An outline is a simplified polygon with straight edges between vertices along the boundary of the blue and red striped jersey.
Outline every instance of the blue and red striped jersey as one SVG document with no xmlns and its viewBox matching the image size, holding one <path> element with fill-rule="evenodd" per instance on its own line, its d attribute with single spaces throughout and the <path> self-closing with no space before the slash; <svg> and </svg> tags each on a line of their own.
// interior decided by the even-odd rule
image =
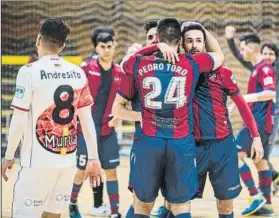
<svg viewBox="0 0 279 218">
<path fill-rule="evenodd" d="M 108 126 L 108 123 L 112 117 L 108 117 L 110 116 L 112 107 L 123 73 L 121 69 L 117 64 L 113 64 L 110 70 L 104 70 L 99 63 L 97 59 L 88 59 L 82 63 L 81 67 L 84 71 L 87 77 L 90 90 L 92 96 L 94 100 L 94 104 L 92 106 L 92 114 L 93 118 L 96 128 L 101 128 L 101 135 L 104 136 L 109 135 L 114 129 Z"/>
<path fill-rule="evenodd" d="M 228 114 L 226 105 L 227 101 L 227 96 L 232 96 L 237 94 L 240 92 L 235 79 L 230 69 L 223 67 L 221 67 L 216 70 L 208 74 L 202 74 L 199 79 L 196 87 L 193 107 L 194 121 L 194 136 L 197 141 L 204 140 L 221 139 L 227 136 L 232 133 L 232 129 Z"/>
<path fill-rule="evenodd" d="M 193 133 L 193 122 L 192 105 L 195 88 L 200 72 L 210 72 L 213 67 L 213 61 L 210 55 L 204 53 L 196 55 L 192 57 L 188 54 L 179 55 L 180 60 L 174 65 L 169 63 L 162 58 L 161 52 L 148 56 L 131 56 L 123 65 L 123 69 L 128 75 L 123 80 L 118 93 L 128 100 L 132 99 L 134 95 L 138 94 L 143 119 L 142 128 L 143 133 L 150 136 L 165 138 L 181 138 Z M 130 80 L 130 86 L 126 85 L 128 80 Z"/>
<path fill-rule="evenodd" d="M 248 84 L 248 89 L 247 94 L 256 93 L 257 93 L 261 92 L 265 90 L 269 90 L 276 91 L 276 83 L 274 70 L 272 66 L 268 63 L 262 60 L 262 61 L 255 65 L 253 70 L 250 76 Z M 274 101 L 270 100 L 268 101 L 263 101 L 259 102 L 249 103 L 249 106 L 253 114 L 258 126 L 259 130 L 263 130 L 269 133 L 272 133 L 273 125 L 273 115 L 275 107 Z"/>
</svg>

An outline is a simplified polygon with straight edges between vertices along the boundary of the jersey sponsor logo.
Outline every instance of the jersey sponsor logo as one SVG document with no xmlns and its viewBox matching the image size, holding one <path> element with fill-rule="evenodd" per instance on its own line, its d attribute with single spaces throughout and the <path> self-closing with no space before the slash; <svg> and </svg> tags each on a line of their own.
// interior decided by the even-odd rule
<svg viewBox="0 0 279 218">
<path fill-rule="evenodd" d="M 80 94 L 81 90 L 73 90 L 72 86 L 66 85 L 60 85 L 54 93 L 54 104 L 44 111 L 39 117 L 37 121 L 36 128 L 36 135 L 39 142 L 43 148 L 50 152 L 63 155 L 66 155 L 75 151 L 77 146 L 77 117 L 74 106 L 73 107 L 74 102 L 77 102 L 77 98 Z"/>
<path fill-rule="evenodd" d="M 114 78 L 115 83 L 116 82 L 120 81 L 120 78 L 116 76 Z"/>
<path fill-rule="evenodd" d="M 215 81 L 216 79 L 216 74 L 217 73 L 213 72 L 208 75 L 210 76 L 208 76 L 211 81 Z"/>
<path fill-rule="evenodd" d="M 154 115 L 154 120 L 156 124 L 156 125 L 160 126 L 169 127 L 177 126 L 178 124 L 178 120 L 175 118 L 166 118 L 155 116 Z"/>
<path fill-rule="evenodd" d="M 39 207 L 44 205 L 44 201 L 42 200 L 38 200 L 26 199 L 24 202 L 25 206 L 28 207 Z"/>
<path fill-rule="evenodd" d="M 24 87 L 16 85 L 18 86 L 16 86 L 15 97 L 19 98 L 23 98 L 24 97 L 25 89 Z"/>
<path fill-rule="evenodd" d="M 233 83 L 236 84 L 237 83 L 235 78 L 233 74 L 230 78 Z"/>
<path fill-rule="evenodd" d="M 101 75 L 100 72 L 97 72 L 89 70 L 88 73 L 92 75 L 99 76 Z"/>
<path fill-rule="evenodd" d="M 81 78 L 81 74 L 78 72 L 73 71 L 65 72 L 48 72 L 48 73 L 43 70 L 40 71 L 41 75 L 41 80 L 48 79 L 79 79 Z"/>
<path fill-rule="evenodd" d="M 273 78 L 271 77 L 267 77 L 265 78 L 264 79 L 264 85 L 272 85 L 273 83 Z"/>
</svg>

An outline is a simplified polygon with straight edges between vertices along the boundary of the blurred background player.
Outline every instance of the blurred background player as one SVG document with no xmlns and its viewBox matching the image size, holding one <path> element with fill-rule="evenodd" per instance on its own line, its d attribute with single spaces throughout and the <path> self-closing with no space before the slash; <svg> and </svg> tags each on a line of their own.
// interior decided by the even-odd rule
<svg viewBox="0 0 279 218">
<path fill-rule="evenodd" d="M 258 154 L 262 149 L 261 141 L 259 135 L 255 121 L 249 107 L 245 102 L 242 96 L 231 71 L 227 68 L 221 67 L 209 74 L 201 74 L 196 87 L 193 107 L 194 121 L 194 134 L 197 147 L 196 151 L 198 176 L 199 186 L 198 197 L 202 197 L 206 180 L 207 174 L 208 173 L 217 201 L 217 207 L 220 218 L 230 218 L 234 217 L 233 212 L 233 199 L 239 195 L 241 188 L 239 174 L 237 151 L 226 104 L 228 95 L 236 103 L 241 113 L 243 119 L 247 125 L 254 139 L 254 148 L 259 161 L 262 157 Z M 193 22 L 185 22 L 182 26 L 182 46 L 185 51 L 193 55 L 202 52 L 206 52 L 205 48 L 206 42 L 206 37 L 204 29 L 199 23 Z M 165 211 L 161 209 L 161 213 L 158 214 L 158 217 L 167 217 Z"/>
<path fill-rule="evenodd" d="M 163 51 L 147 57 L 132 55 L 123 65 L 124 70 L 128 75 L 122 80 L 123 84 L 131 84 L 131 86 L 121 86 L 113 106 L 113 114 L 118 118 L 134 121 L 142 121 L 142 130 L 135 133 L 134 142 L 131 153 L 131 178 L 134 192 L 135 206 L 135 217 L 147 217 L 152 209 L 160 188 L 166 200 L 169 208 L 176 217 L 190 217 L 190 204 L 189 200 L 195 195 L 197 187 L 197 174 L 194 162 L 195 154 L 195 146 L 194 139 L 191 133 L 193 126 L 192 108 L 193 92 L 200 72 L 208 72 L 220 66 L 223 61 L 223 55 L 220 47 L 215 39 L 210 34 L 208 37 L 213 53 L 207 54 L 199 54 L 193 59 L 186 55 L 177 55 L 178 46 L 181 38 L 180 23 L 175 19 L 171 18 L 167 18 L 159 21 L 157 29 L 157 33 L 159 41 L 168 43 L 161 43 L 151 46 L 150 49 L 157 51 L 158 47 Z M 131 111 L 125 108 L 126 103 L 136 95 L 139 95 L 142 113 Z M 161 58 L 166 57 L 172 60 L 172 64 L 168 63 Z M 178 167 L 182 164 L 186 165 L 185 168 Z M 179 59 L 174 66 L 175 58 Z M 147 155 L 151 157 L 147 159 Z"/>
<path fill-rule="evenodd" d="M 270 142 L 269 155 L 270 155 L 273 145 L 275 145 L 276 136 L 278 136 L 279 134 L 279 129 L 278 131 L 279 123 L 279 56 L 278 47 L 273 43 L 266 43 L 262 45 L 261 50 L 262 57 L 272 65 L 274 69 L 276 78 L 276 87 L 277 85 L 276 92 L 276 98 L 274 118 L 274 124 L 273 133 L 270 138 Z M 225 30 L 225 35 L 230 49 L 233 54 L 238 61 L 251 72 L 253 71 L 253 66 L 251 62 L 244 60 L 243 56 L 241 55 L 239 50 L 235 42 L 236 29 L 232 26 L 227 26 Z M 273 194 L 277 194 L 276 193 L 279 189 L 279 175 L 278 173 L 269 160 L 268 159 L 269 165 L 269 166 L 272 172 L 273 190 Z"/>
<path fill-rule="evenodd" d="M 260 40 L 257 34 L 251 33 L 240 37 L 240 50 L 244 60 L 251 62 L 254 67 L 249 79 L 247 95 L 244 96 L 245 101 L 248 103 L 256 121 L 261 138 L 264 150 L 264 158 L 255 164 L 259 175 L 259 188 L 256 188 L 250 169 L 243 159 L 247 156 L 253 158 L 250 153 L 252 144 L 252 139 L 246 126 L 238 134 L 236 141 L 240 163 L 240 173 L 242 179 L 249 191 L 250 195 L 252 198 L 250 206 L 241 213 L 246 216 L 256 213 L 262 215 L 273 215 L 274 211 L 271 205 L 271 196 L 272 174 L 267 163 L 269 151 L 269 140 L 273 127 L 273 123 L 272 119 L 274 106 L 273 100 L 276 94 L 276 82 L 273 67 L 268 63 L 262 59 L 260 43 Z"/>
<path fill-rule="evenodd" d="M 115 51 L 114 31 L 110 28 L 98 28 L 93 31 L 92 42 L 98 55 L 97 57 L 88 59 L 80 65 L 85 72 L 88 80 L 91 93 L 95 102 L 92 107 L 92 115 L 96 128 L 98 142 L 99 154 L 102 167 L 105 171 L 106 175 L 106 182 L 108 195 L 110 202 L 110 208 L 103 204 L 103 182 L 98 188 L 93 188 L 94 198 L 94 205 L 91 213 L 95 216 L 104 216 L 119 217 L 119 197 L 118 182 L 116 168 L 120 163 L 119 156 L 119 147 L 114 127 L 118 124 L 118 119 L 110 117 L 112 105 L 121 79 L 121 71 L 119 66 L 113 63 L 113 58 Z M 81 217 L 77 205 L 77 200 L 83 180 L 87 156 L 86 147 L 83 135 L 83 129 L 79 133 L 78 138 L 79 148 L 77 152 L 77 165 L 78 169 L 73 187 L 71 199 L 70 210 L 71 217 L 74 218 Z"/>
<path fill-rule="evenodd" d="M 97 144 L 95 128 L 90 112 L 93 101 L 84 72 L 81 68 L 60 58 L 58 54 L 63 50 L 67 36 L 71 31 L 64 21 L 58 18 L 49 18 L 42 21 L 39 33 L 36 40 L 36 47 L 39 60 L 20 68 L 17 77 L 15 94 L 11 106 L 15 110 L 10 124 L 8 145 L 2 169 L 2 176 L 7 182 L 6 170 L 12 168 L 14 161 L 14 153 L 24 135 L 23 144 L 21 148 L 21 165 L 15 185 L 11 217 L 27 217 L 59 218 L 61 214 L 68 205 L 75 171 L 77 140 L 77 120 L 79 116 L 81 126 L 86 130 L 84 134 L 87 142 L 88 158 L 87 169 L 94 177 L 91 182 L 96 186 L 100 181 L 100 163 L 98 159 Z"/>
</svg>

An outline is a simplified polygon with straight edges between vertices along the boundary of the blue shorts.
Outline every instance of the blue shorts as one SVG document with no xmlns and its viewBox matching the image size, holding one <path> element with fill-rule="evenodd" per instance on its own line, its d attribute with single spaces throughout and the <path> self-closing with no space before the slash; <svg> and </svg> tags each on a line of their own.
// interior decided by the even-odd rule
<svg viewBox="0 0 279 218">
<path fill-rule="evenodd" d="M 243 151 L 241 152 L 246 152 L 248 157 L 250 157 L 252 144 L 253 140 L 247 127 L 245 127 L 241 129 L 236 138 L 236 143 L 238 151 L 238 152 Z M 268 160 L 270 145 L 270 134 L 264 131 L 259 130 L 260 135 L 264 151 L 264 155 L 263 159 Z"/>
<path fill-rule="evenodd" d="M 110 134 L 110 135 L 105 136 L 101 136 L 99 135 L 97 130 L 97 134 L 98 152 L 100 161 L 103 169 L 113 169 L 119 166 L 120 162 L 119 153 L 119 145 L 117 140 L 117 136 L 115 131 Z M 78 136 L 77 158 L 77 168 L 82 169 L 80 170 L 85 170 L 87 162 L 87 149 L 85 141 L 83 134 L 79 133 Z"/>
<path fill-rule="evenodd" d="M 168 202 L 173 203 L 184 203 L 191 199 L 196 193 L 198 187 L 197 174 L 195 163 L 195 143 L 194 138 L 192 135 L 179 139 L 166 139 L 147 136 L 140 132 L 135 134 L 134 143 L 131 152 L 130 160 L 131 162 L 130 178 L 134 192 L 139 200 L 146 203 L 154 202 L 160 189 L 161 189 L 163 195 Z"/>
<path fill-rule="evenodd" d="M 240 182 L 238 162 L 237 150 L 233 134 L 225 138 L 220 140 L 207 140 L 199 143 L 197 142 L 196 152 L 197 154 L 197 165 L 199 185 L 199 189 L 197 197 L 201 198 L 204 190 L 207 174 L 209 172 L 209 178 L 213 188 L 214 192 L 216 198 L 220 200 L 227 200 L 236 198 L 238 196 L 242 189 Z"/>
</svg>

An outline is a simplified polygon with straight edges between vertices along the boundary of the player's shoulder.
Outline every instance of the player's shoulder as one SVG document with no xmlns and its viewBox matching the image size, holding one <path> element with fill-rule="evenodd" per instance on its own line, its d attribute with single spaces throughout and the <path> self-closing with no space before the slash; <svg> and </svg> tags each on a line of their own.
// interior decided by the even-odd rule
<svg viewBox="0 0 279 218">
<path fill-rule="evenodd" d="M 120 74 L 125 74 L 120 65 L 121 64 L 115 63 L 113 63 L 113 68 L 115 72 L 115 73 Z"/>
<path fill-rule="evenodd" d="M 38 60 L 31 63 L 29 63 L 24 65 L 19 68 L 19 72 L 29 73 L 32 74 L 32 72 L 36 70 L 38 67 L 39 69 L 39 61 Z"/>
<path fill-rule="evenodd" d="M 224 66 L 220 66 L 219 68 L 215 70 L 216 72 L 221 73 L 219 74 L 223 77 L 230 76 L 232 75 L 232 72 L 228 67 Z"/>
<path fill-rule="evenodd" d="M 263 61 L 258 67 L 258 71 L 261 72 L 265 73 L 267 74 L 271 72 L 269 71 L 274 71 L 274 70 L 273 66 L 269 63 L 265 61 Z"/>
<path fill-rule="evenodd" d="M 88 67 L 95 68 L 93 67 L 97 68 L 98 66 L 98 62 L 96 58 L 89 58 L 85 59 L 81 64 L 80 67 L 85 68 L 83 67 Z"/>
</svg>

